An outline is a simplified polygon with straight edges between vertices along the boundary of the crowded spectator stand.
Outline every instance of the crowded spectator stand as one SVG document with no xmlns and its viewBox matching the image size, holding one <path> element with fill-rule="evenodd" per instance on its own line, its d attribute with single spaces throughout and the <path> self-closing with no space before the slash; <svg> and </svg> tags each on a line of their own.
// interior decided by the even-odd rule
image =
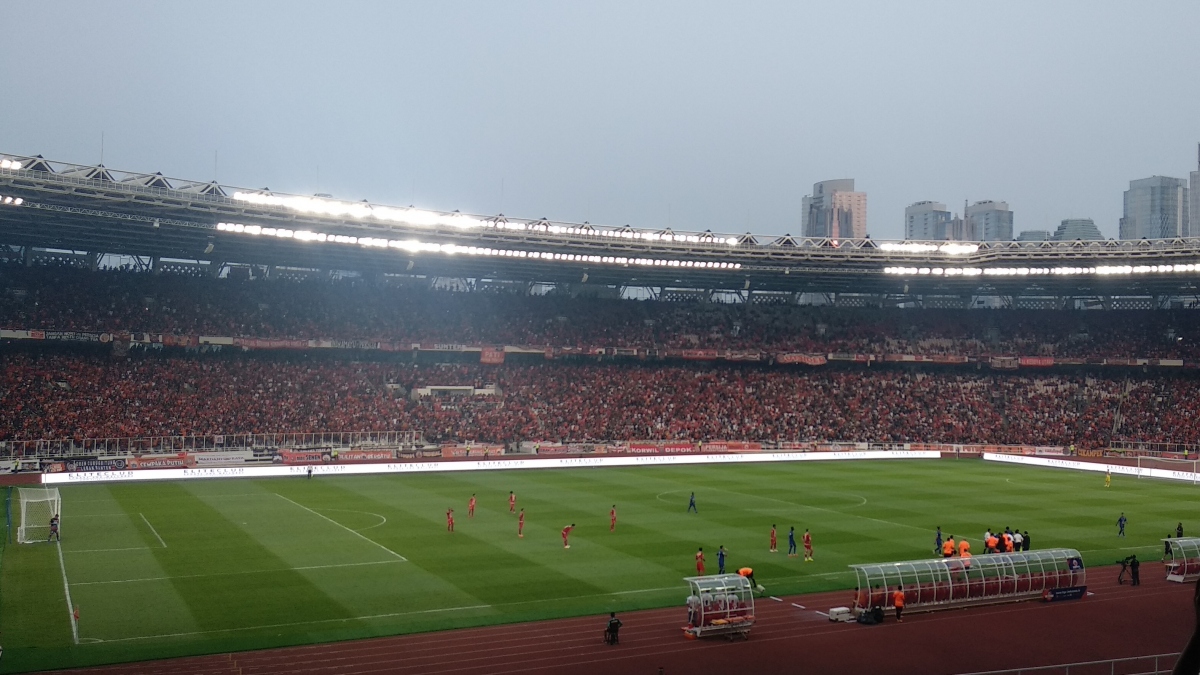
<svg viewBox="0 0 1200 675">
<path fill-rule="evenodd" d="M 692 639 L 706 637 L 747 638 L 754 623 L 754 589 L 749 578 L 736 574 L 720 574 L 684 578 L 689 584 L 690 593 L 687 599 L 688 623 L 683 629 L 685 637 Z"/>
</svg>

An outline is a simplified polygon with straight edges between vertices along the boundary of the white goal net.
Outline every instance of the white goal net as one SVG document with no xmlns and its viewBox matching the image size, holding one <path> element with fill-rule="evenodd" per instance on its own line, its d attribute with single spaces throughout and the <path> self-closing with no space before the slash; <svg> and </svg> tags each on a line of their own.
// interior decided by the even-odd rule
<svg viewBox="0 0 1200 675">
<path fill-rule="evenodd" d="M 61 520 L 61 500 L 58 488 L 19 488 L 20 519 L 18 529 L 18 543 L 32 543 L 48 540 L 50 533 L 50 520 L 57 515 Z"/>
<path fill-rule="evenodd" d="M 1187 460 L 1145 456 L 1138 457 L 1139 478 L 1143 475 L 1151 477 L 1190 481 L 1194 483 L 1200 482 L 1200 462 L 1193 460 Z"/>
</svg>

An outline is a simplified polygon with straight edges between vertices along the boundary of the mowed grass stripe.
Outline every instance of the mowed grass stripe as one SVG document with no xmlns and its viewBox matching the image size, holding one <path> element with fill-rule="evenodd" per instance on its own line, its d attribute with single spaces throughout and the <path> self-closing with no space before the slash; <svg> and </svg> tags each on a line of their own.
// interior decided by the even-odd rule
<svg viewBox="0 0 1200 675">
<path fill-rule="evenodd" d="M 142 546 L 138 551 L 66 555 L 72 581 L 130 578 L 130 570 L 165 568 L 164 575 L 230 572 L 223 592 L 182 596 L 185 613 L 198 603 L 223 604 L 189 631 L 164 630 L 174 619 L 155 595 L 179 592 L 170 580 L 124 584 L 131 592 L 92 596 L 83 608 L 83 631 L 107 613 L 144 614 L 154 630 L 125 630 L 119 637 L 145 637 L 111 645 L 34 649 L 40 636 L 15 625 L 12 611 L 0 615 L 7 669 L 69 665 L 74 661 L 159 656 L 298 643 L 680 604 L 686 592 L 680 577 L 692 575 L 695 546 L 704 545 L 713 572 L 717 545 L 729 548 L 729 568 L 749 564 L 772 595 L 852 587 L 845 564 L 932 556 L 934 527 L 969 538 L 977 549 L 983 528 L 1011 526 L 1032 531 L 1036 549 L 1067 545 L 1084 551 L 1088 565 L 1107 564 L 1134 551 L 1156 557 L 1162 537 L 1182 518 L 1191 535 L 1200 525 L 1185 518 L 1200 506 L 1200 487 L 1115 476 L 1112 489 L 1104 490 L 1102 475 L 962 461 L 811 462 L 739 466 L 644 467 L 264 480 L 109 486 L 71 486 L 64 489 L 68 545 L 122 543 Z M 311 607 L 300 601 L 264 611 L 257 594 L 274 592 L 275 568 L 300 577 L 319 601 Z M 787 526 L 813 529 L 816 562 L 766 552 L 770 524 L 779 525 L 779 549 L 786 550 Z M 345 530 L 349 528 L 410 559 L 409 563 L 295 570 L 299 567 L 384 560 L 389 555 Z M 4 607 L 9 607 L 14 559 L 36 559 L 37 548 L 12 546 L 4 558 Z M 62 605 L 57 560 L 32 570 Z M 136 528 L 121 518 L 70 519 L 76 497 L 95 513 L 132 513 Z M 508 513 L 509 489 L 527 510 L 526 539 L 516 538 L 516 517 Z M 1127 538 L 1117 538 L 1114 521 L 1122 510 L 1131 519 Z M 571 551 L 561 549 L 560 528 L 576 521 Z M 136 514 L 145 514 L 170 548 L 162 549 Z M 445 533 L 445 509 L 456 509 L 458 532 Z M 618 532 L 608 533 L 608 509 L 615 503 L 619 513 Z M 467 500 L 474 491 L 480 500 L 476 518 L 466 518 Z M 688 492 L 695 490 L 700 514 L 686 514 Z M 280 500 L 275 491 L 322 515 L 324 519 Z M 68 623 L 60 615 L 56 634 L 59 641 Z M 122 496 L 119 506 L 105 497 L 110 490 Z M 166 632 L 189 632 L 170 638 L 153 638 Z M 45 605 L 33 594 L 16 596 Z M 78 532 L 82 520 L 93 530 Z"/>
<path fill-rule="evenodd" d="M 185 623 L 173 615 L 156 616 L 155 605 L 141 606 L 138 611 L 147 619 L 138 634 L 171 632 L 178 625 L 183 631 L 202 630 L 276 623 L 302 615 L 324 618 L 346 618 L 354 615 L 324 593 L 281 558 L 273 554 L 240 527 L 178 483 L 159 483 L 149 487 L 126 485 L 114 486 L 113 495 L 128 513 L 151 512 L 157 515 L 160 530 L 177 545 L 172 548 L 155 547 L 152 551 L 174 591 L 186 604 L 191 620 Z M 269 583 L 256 583 L 237 576 L 185 578 L 199 570 L 231 570 L 237 566 L 281 570 L 271 574 Z M 281 527 L 291 527 L 298 536 L 303 530 L 288 519 L 290 505 L 267 503 L 254 504 L 255 513 L 272 512 Z M 129 588 L 109 589 L 110 594 L 124 594 Z M 102 640 L 129 636 L 105 633 Z M 147 544 L 155 543 L 151 534 L 146 532 Z M 153 596 L 143 599 L 153 603 Z"/>
<path fill-rule="evenodd" d="M 448 484 L 442 481 L 423 481 L 420 488 L 410 485 L 398 492 L 388 480 L 361 481 L 338 479 L 326 482 L 329 490 L 340 490 L 339 503 L 365 503 L 364 509 L 390 513 L 388 524 L 372 531 L 381 541 L 402 531 L 409 561 L 445 584 L 456 588 L 473 600 L 465 604 L 493 604 L 547 594 L 582 595 L 602 593 L 607 590 L 587 580 L 587 575 L 576 575 L 566 566 L 568 561 L 586 559 L 586 553 L 576 550 L 564 551 L 560 544 L 554 544 L 545 525 L 527 520 L 526 539 L 516 537 L 516 516 L 508 514 L 506 501 L 503 508 L 478 507 L 475 518 L 467 518 L 466 502 L 469 492 L 454 499 Z M 445 529 L 445 510 L 456 503 L 456 531 L 452 534 Z"/>
</svg>

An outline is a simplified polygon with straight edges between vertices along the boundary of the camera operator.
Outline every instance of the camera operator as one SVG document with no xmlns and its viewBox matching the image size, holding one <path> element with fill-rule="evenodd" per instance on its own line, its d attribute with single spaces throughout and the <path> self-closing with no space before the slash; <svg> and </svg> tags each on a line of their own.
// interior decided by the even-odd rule
<svg viewBox="0 0 1200 675">
<path fill-rule="evenodd" d="M 1126 558 L 1116 561 L 1121 567 L 1117 580 L 1119 585 L 1124 584 L 1125 575 L 1129 573 L 1130 562 L 1130 558 L 1126 556 Z"/>
</svg>

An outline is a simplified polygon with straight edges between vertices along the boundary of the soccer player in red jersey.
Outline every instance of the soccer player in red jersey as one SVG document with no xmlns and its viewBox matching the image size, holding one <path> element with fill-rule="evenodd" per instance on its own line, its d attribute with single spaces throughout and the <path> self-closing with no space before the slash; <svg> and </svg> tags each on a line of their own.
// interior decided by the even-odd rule
<svg viewBox="0 0 1200 675">
<path fill-rule="evenodd" d="M 454 523 L 453 508 L 447 510 L 446 516 L 447 520 L 447 531 L 452 532 L 454 531 Z"/>
<path fill-rule="evenodd" d="M 523 539 L 523 529 L 525 520 L 524 511 L 525 510 L 521 509 L 518 518 L 518 537 Z"/>
<path fill-rule="evenodd" d="M 571 524 L 563 528 L 562 532 L 562 536 L 564 547 L 564 549 L 569 549 L 570 547 L 568 538 L 571 531 L 575 526 L 575 524 Z"/>
<path fill-rule="evenodd" d="M 803 536 L 804 556 L 804 561 L 813 561 L 813 555 L 812 540 L 810 531 L 807 528 Z"/>
<path fill-rule="evenodd" d="M 468 516 L 473 518 L 474 514 L 476 505 L 476 495 L 472 493 L 468 506 Z"/>
<path fill-rule="evenodd" d="M 615 503 L 610 511 L 610 532 L 615 531 L 616 521 L 617 523 L 617 517 L 615 507 Z"/>
<path fill-rule="evenodd" d="M 510 513 L 516 512 L 515 506 L 516 500 L 514 492 L 510 491 L 509 499 Z"/>
<path fill-rule="evenodd" d="M 770 533 L 770 540 L 769 552 L 777 552 L 777 536 L 776 525 L 773 524 Z"/>
<path fill-rule="evenodd" d="M 705 568 L 704 564 L 705 558 L 703 553 L 703 549 L 704 548 L 700 547 L 695 555 L 696 567 L 698 575 L 705 575 Z"/>
</svg>

